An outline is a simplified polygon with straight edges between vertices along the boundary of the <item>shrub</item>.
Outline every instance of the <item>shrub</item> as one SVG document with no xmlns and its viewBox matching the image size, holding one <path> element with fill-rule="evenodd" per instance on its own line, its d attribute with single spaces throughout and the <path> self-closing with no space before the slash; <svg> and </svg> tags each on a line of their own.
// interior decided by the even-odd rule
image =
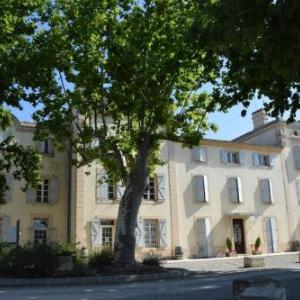
<svg viewBox="0 0 300 300">
<path fill-rule="evenodd" d="M 90 255 L 88 261 L 88 265 L 90 268 L 94 268 L 98 269 L 104 266 L 108 266 L 113 264 L 113 259 L 114 259 L 112 250 L 108 248 L 103 248 L 101 251 L 95 252 Z"/>
<path fill-rule="evenodd" d="M 143 254 L 142 261 L 143 265 L 150 266 L 159 266 L 161 263 L 161 258 L 159 254 L 159 253 L 153 251 L 149 251 L 149 252 Z"/>
<path fill-rule="evenodd" d="M 260 237 L 257 237 L 257 238 L 255 242 L 255 249 L 259 249 L 259 248 L 261 245 L 261 241 Z"/>
<path fill-rule="evenodd" d="M 229 238 L 227 238 L 226 241 L 226 246 L 229 252 L 230 251 L 231 252 L 233 248 L 232 240 Z"/>
</svg>

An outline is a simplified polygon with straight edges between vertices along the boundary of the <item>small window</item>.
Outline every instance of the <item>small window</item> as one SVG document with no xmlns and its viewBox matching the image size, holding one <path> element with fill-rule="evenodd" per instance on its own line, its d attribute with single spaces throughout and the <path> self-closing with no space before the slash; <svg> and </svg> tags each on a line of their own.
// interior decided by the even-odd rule
<svg viewBox="0 0 300 300">
<path fill-rule="evenodd" d="M 113 226 L 111 225 L 102 225 L 102 246 L 105 248 L 112 249 L 113 245 Z"/>
<path fill-rule="evenodd" d="M 39 184 L 37 187 L 36 198 L 36 202 L 43 203 L 49 203 L 49 179 L 44 179 L 42 184 Z"/>
<path fill-rule="evenodd" d="M 157 248 L 158 246 L 158 224 L 157 220 L 144 220 L 144 239 L 145 247 L 148 248 Z"/>
<path fill-rule="evenodd" d="M 240 164 L 240 159 L 239 152 L 227 152 L 227 162 L 229 163 Z"/>
<path fill-rule="evenodd" d="M 111 184 L 109 184 L 108 187 L 108 196 L 109 200 L 114 200 L 115 198 L 115 189 L 113 185 Z"/>
<path fill-rule="evenodd" d="M 261 154 L 258 156 L 259 160 L 259 165 L 264 166 L 270 166 L 270 156 L 268 155 L 263 155 Z"/>
<path fill-rule="evenodd" d="M 47 243 L 48 237 L 48 232 L 49 220 L 46 218 L 35 218 L 33 222 L 34 238 L 34 243 Z"/>
<path fill-rule="evenodd" d="M 150 177 L 146 188 L 144 193 L 143 198 L 146 200 L 156 200 L 155 185 L 155 179 L 152 177 Z"/>
</svg>

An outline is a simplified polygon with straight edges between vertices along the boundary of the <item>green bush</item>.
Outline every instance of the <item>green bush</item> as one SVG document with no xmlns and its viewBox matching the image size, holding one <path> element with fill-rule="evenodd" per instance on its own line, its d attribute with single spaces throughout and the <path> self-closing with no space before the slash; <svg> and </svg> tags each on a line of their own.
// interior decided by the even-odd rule
<svg viewBox="0 0 300 300">
<path fill-rule="evenodd" d="M 228 251 L 232 251 L 233 247 L 232 240 L 229 238 L 227 238 L 226 241 L 226 246 L 228 250 Z"/>
<path fill-rule="evenodd" d="M 112 250 L 108 248 L 103 248 L 101 251 L 95 252 L 90 255 L 88 261 L 88 266 L 91 268 L 99 269 L 104 266 L 108 266 L 113 264 L 113 259 L 114 259 Z"/>
<path fill-rule="evenodd" d="M 0 243 L 0 275 L 11 276 L 20 276 L 24 277 L 29 276 L 52 276 L 55 272 L 55 270 L 58 266 L 58 256 L 72 256 L 74 261 L 75 267 L 79 266 L 83 268 L 84 263 L 84 259 L 79 251 L 74 244 L 61 244 L 57 243 L 39 244 L 28 243 L 22 246 L 8 245 L 4 243 Z"/>
<path fill-rule="evenodd" d="M 259 237 L 258 236 L 255 242 L 255 249 L 259 249 L 259 248 L 261 245 L 261 238 Z"/>
<path fill-rule="evenodd" d="M 143 254 L 142 261 L 143 265 L 150 266 L 159 266 L 161 263 L 161 258 L 159 254 L 153 251 L 149 251 L 149 252 Z"/>
</svg>

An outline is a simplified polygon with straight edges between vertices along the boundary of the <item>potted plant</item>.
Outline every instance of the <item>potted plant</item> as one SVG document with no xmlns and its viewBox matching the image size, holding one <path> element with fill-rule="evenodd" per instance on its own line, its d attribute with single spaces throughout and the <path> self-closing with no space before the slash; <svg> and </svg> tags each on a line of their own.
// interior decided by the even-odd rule
<svg viewBox="0 0 300 300">
<path fill-rule="evenodd" d="M 235 252 L 233 248 L 233 244 L 231 239 L 229 238 L 227 238 L 226 241 L 226 245 L 227 249 L 226 256 L 232 256 L 236 253 Z"/>
<path fill-rule="evenodd" d="M 254 249 L 253 253 L 254 255 L 261 254 L 260 248 L 261 244 L 261 238 L 259 237 L 257 237 L 256 241 L 255 239 Z"/>
</svg>

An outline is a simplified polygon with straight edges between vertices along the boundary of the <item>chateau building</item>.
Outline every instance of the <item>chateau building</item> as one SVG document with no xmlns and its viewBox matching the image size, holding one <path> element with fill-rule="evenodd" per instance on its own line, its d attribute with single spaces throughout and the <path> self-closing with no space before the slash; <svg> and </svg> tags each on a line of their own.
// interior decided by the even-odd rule
<svg viewBox="0 0 300 300">
<path fill-rule="evenodd" d="M 262 252 L 276 252 L 290 250 L 294 241 L 300 240 L 300 129 L 299 123 L 287 124 L 279 119 L 268 123 L 264 110 L 253 112 L 254 129 L 232 141 L 224 141 L 204 139 L 199 146 L 190 149 L 177 142 L 164 141 L 161 146 L 161 157 L 165 164 L 157 168 L 154 176 L 148 179 L 148 188 L 145 192 L 139 214 L 136 231 L 137 252 L 149 249 L 157 249 L 166 257 L 173 256 L 175 247 L 181 246 L 185 257 L 199 257 L 222 256 L 226 252 L 225 240 L 231 238 L 235 249 L 238 254 L 251 253 L 257 236 L 262 239 Z M 42 184 L 35 189 L 30 188 L 25 194 L 21 189 L 23 182 L 13 181 L 11 174 L 6 174 L 11 189 L 6 193 L 7 203 L 0 209 L 0 234 L 3 241 L 16 243 L 18 227 L 20 241 L 46 242 L 52 240 L 63 242 L 70 240 L 89 251 L 113 245 L 118 207 L 124 189 L 121 185 L 113 186 L 98 180 L 105 175 L 105 171 L 96 163 L 78 169 L 70 165 L 69 154 L 55 151 L 50 140 L 36 144 L 42 155 Z M 15 120 L 9 132 L 1 133 L 0 138 L 12 133 L 18 141 L 25 145 L 34 144 L 33 139 L 34 124 Z"/>
</svg>

